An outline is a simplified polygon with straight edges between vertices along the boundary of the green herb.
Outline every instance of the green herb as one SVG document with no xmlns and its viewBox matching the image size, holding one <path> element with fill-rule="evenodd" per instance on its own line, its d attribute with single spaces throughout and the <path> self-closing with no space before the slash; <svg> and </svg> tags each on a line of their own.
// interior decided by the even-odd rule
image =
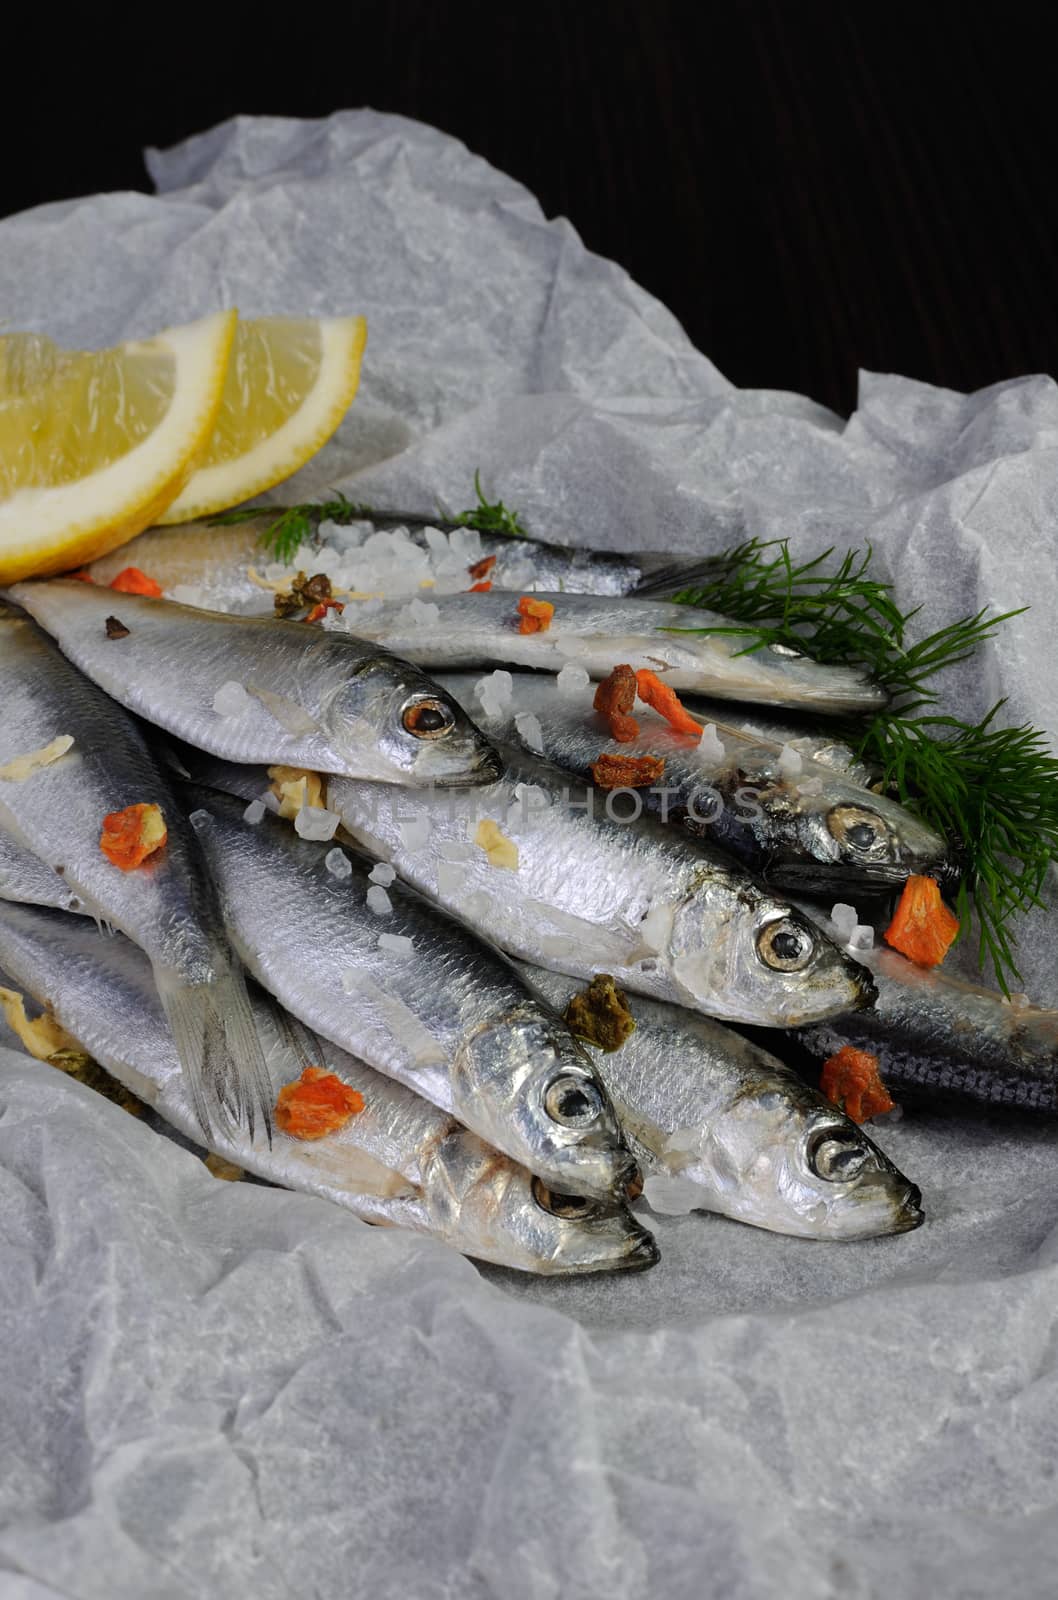
<svg viewBox="0 0 1058 1600">
<path fill-rule="evenodd" d="M 480 471 L 475 471 L 474 486 L 477 499 L 477 506 L 456 515 L 452 520 L 455 525 L 469 527 L 484 533 L 498 534 L 509 537 L 525 538 L 529 537 L 516 512 L 507 507 L 502 500 L 490 503 L 485 497 L 480 484 Z"/>
<path fill-rule="evenodd" d="M 916 643 L 907 643 L 907 631 L 918 611 L 901 612 L 889 584 L 871 575 L 872 550 L 850 551 L 838 559 L 832 548 L 812 560 L 795 565 L 786 541 L 763 542 L 752 540 L 705 563 L 698 582 L 672 597 L 679 602 L 714 610 L 733 619 L 732 624 L 665 631 L 732 635 L 745 639 L 744 654 L 774 643 L 800 650 L 821 662 L 861 665 L 891 693 L 890 705 L 867 721 L 844 729 L 859 758 L 879 769 L 882 785 L 942 835 L 961 846 L 966 865 L 956 904 L 962 937 L 976 918 L 979 964 L 989 957 L 1004 994 L 1010 977 L 1019 978 L 1010 923 L 1014 914 L 1038 904 L 1049 863 L 1058 859 L 1058 762 L 1049 752 L 1045 735 L 1030 727 L 995 727 L 1002 701 L 978 724 L 967 723 L 936 710 L 939 696 L 930 681 L 942 669 L 966 660 L 999 626 L 1026 608 L 990 617 L 983 611 L 944 627 Z"/>
<path fill-rule="evenodd" d="M 475 472 L 474 483 L 478 504 L 452 517 L 440 508 L 436 516 L 377 508 L 352 502 L 339 493 L 335 499 L 320 503 L 312 502 L 283 507 L 271 506 L 235 508 L 210 519 L 209 526 L 233 526 L 277 513 L 260 534 L 258 544 L 276 560 L 291 566 L 302 544 L 318 547 L 320 523 L 327 521 L 342 524 L 363 520 L 379 523 L 437 527 L 445 532 L 465 526 L 481 532 L 523 538 L 529 537 L 516 514 L 501 501 L 487 502 L 481 487 L 479 472 Z"/>
<path fill-rule="evenodd" d="M 319 503 L 306 503 L 285 507 L 270 506 L 237 508 L 210 519 L 210 526 L 229 526 L 260 519 L 274 511 L 278 514 L 259 535 L 258 545 L 285 565 L 292 565 L 302 544 L 318 545 L 318 530 L 321 522 L 328 521 L 345 524 L 371 517 L 372 513 L 369 507 L 354 504 L 339 493 L 335 499 Z"/>
</svg>

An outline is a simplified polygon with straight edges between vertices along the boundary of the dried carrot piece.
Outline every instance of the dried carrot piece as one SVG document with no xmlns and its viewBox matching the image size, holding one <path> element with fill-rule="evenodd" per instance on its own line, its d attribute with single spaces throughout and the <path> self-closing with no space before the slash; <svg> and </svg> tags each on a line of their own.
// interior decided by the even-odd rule
<svg viewBox="0 0 1058 1600">
<path fill-rule="evenodd" d="M 878 1056 L 846 1044 L 823 1064 L 820 1082 L 821 1092 L 858 1124 L 894 1109 L 895 1104 L 880 1077 Z"/>
<path fill-rule="evenodd" d="M 124 568 L 112 581 L 108 587 L 118 592 L 153 597 L 161 597 L 163 591 L 159 584 L 136 567 Z"/>
<path fill-rule="evenodd" d="M 496 563 L 498 557 L 494 554 L 483 558 L 468 568 L 468 575 L 475 580 L 480 580 L 486 578 Z"/>
<path fill-rule="evenodd" d="M 548 631 L 554 614 L 553 603 L 538 600 L 529 595 L 522 595 L 517 602 L 517 610 L 521 618 L 518 630 L 522 635 Z"/>
<path fill-rule="evenodd" d="M 617 742 L 624 743 L 634 739 L 639 731 L 639 725 L 631 714 L 634 705 L 637 689 L 636 675 L 628 664 L 622 664 L 614 667 L 610 675 L 599 683 L 595 691 L 593 702 L 594 708 L 607 720 L 611 735 Z"/>
<path fill-rule="evenodd" d="M 137 803 L 104 817 L 100 843 L 101 852 L 116 866 L 126 872 L 138 867 L 166 843 L 167 829 L 161 807 L 152 803 Z"/>
<path fill-rule="evenodd" d="M 473 593 L 476 592 L 491 592 L 492 584 L 491 580 L 484 580 L 471 585 L 467 592 Z"/>
<path fill-rule="evenodd" d="M 589 766 L 595 784 L 602 789 L 633 788 L 651 785 L 663 776 L 665 765 L 664 758 L 649 756 L 632 757 L 606 753 L 602 753 Z"/>
<path fill-rule="evenodd" d="M 892 920 L 883 935 L 886 942 L 916 964 L 931 968 L 941 963 L 959 930 L 959 920 L 943 902 L 937 881 L 928 876 L 910 875 L 907 880 Z"/>
<path fill-rule="evenodd" d="M 283 1087 L 278 1094 L 275 1110 L 276 1123 L 282 1132 L 302 1140 L 316 1140 L 340 1129 L 365 1107 L 364 1097 L 335 1075 L 315 1066 L 306 1066 L 298 1080 Z"/>
<path fill-rule="evenodd" d="M 636 674 L 639 697 L 669 722 L 675 731 L 691 735 L 700 740 L 704 725 L 685 710 L 674 690 L 662 682 L 655 673 L 647 669 L 640 669 Z"/>
<path fill-rule="evenodd" d="M 96 582 L 86 567 L 64 574 L 67 578 L 92 584 Z"/>
<path fill-rule="evenodd" d="M 340 615 L 345 609 L 344 603 L 330 597 L 327 597 L 313 606 L 304 619 L 308 623 L 314 623 L 322 620 L 330 610 L 335 609 Z"/>
</svg>

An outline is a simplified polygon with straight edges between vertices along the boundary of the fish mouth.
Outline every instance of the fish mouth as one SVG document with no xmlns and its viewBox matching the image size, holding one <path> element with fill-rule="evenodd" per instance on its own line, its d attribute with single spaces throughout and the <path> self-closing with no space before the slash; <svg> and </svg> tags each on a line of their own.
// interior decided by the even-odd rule
<svg viewBox="0 0 1058 1600">
<path fill-rule="evenodd" d="M 872 974 L 865 966 L 850 960 L 849 964 L 852 969 L 849 974 L 855 989 L 855 997 L 849 1010 L 861 1010 L 873 1007 L 878 997 L 878 989 Z"/>
<path fill-rule="evenodd" d="M 635 1227 L 635 1235 L 629 1247 L 621 1259 L 613 1264 L 615 1270 L 640 1272 L 645 1271 L 658 1264 L 661 1258 L 661 1252 L 652 1234 L 636 1222 Z"/>
<path fill-rule="evenodd" d="M 471 768 L 435 775 L 431 781 L 437 788 L 462 788 L 484 786 L 497 782 L 504 774 L 505 768 L 501 755 L 491 746 L 487 745 Z"/>
<path fill-rule="evenodd" d="M 922 1206 L 922 1196 L 920 1188 L 912 1183 L 906 1182 L 903 1194 L 899 1197 L 895 1210 L 895 1224 L 891 1231 L 896 1234 L 915 1230 L 925 1222 L 925 1216 Z"/>
</svg>

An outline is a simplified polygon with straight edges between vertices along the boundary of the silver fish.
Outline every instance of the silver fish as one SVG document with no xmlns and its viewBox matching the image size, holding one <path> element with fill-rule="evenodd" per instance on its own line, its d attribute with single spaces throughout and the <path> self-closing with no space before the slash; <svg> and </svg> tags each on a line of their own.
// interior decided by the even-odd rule
<svg viewBox="0 0 1058 1600">
<path fill-rule="evenodd" d="M 9 615 L 0 619 L 0 677 L 5 693 L 0 723 L 0 827 L 67 883 L 86 911 L 122 930 L 147 953 L 185 1067 L 195 1109 L 203 1128 L 267 1122 L 269 1105 L 260 1048 L 252 1023 L 241 970 L 228 951 L 217 912 L 183 816 L 136 726 L 123 710 L 74 669 L 30 621 Z M 127 872 L 112 864 L 99 848 L 104 817 L 140 802 L 160 805 L 168 831 L 167 844 L 139 869 Z M 67 753 L 43 766 L 21 761 L 68 737 L 73 740 Z"/>
<path fill-rule="evenodd" d="M 921 1194 L 858 1127 L 778 1059 L 723 1025 L 670 1006 L 636 997 L 630 1002 L 636 1029 L 617 1050 L 591 1052 L 645 1178 L 645 1199 L 658 1212 L 712 1211 L 778 1233 L 825 1240 L 856 1239 L 911 1230 L 922 1222 Z M 561 1012 L 581 986 L 568 978 L 520 964 L 519 970 Z"/>
<path fill-rule="evenodd" d="M 62 876 L 20 844 L 6 829 L 0 827 L 0 898 L 59 908 L 75 912 L 83 909 L 80 900 Z"/>
<path fill-rule="evenodd" d="M 390 792 L 383 786 L 330 779 L 326 799 L 350 836 L 420 890 L 513 956 L 579 977 L 606 970 L 625 988 L 733 1021 L 770 1025 L 798 1025 L 869 1003 L 873 992 L 869 975 L 830 942 L 803 916 L 701 842 L 643 816 L 633 827 L 605 813 L 603 798 L 571 776 L 518 750 L 504 747 L 504 777 L 488 787 L 451 796 L 442 791 Z M 189 751 L 187 763 L 201 782 L 254 798 L 266 782 L 259 771 L 195 759 Z M 478 841 L 480 824 L 491 821 L 518 852 L 513 869 L 497 865 Z"/>
<path fill-rule="evenodd" d="M 651 1266 L 659 1257 L 652 1238 L 623 1207 L 549 1193 L 527 1170 L 491 1148 L 448 1115 L 334 1046 L 304 1032 L 260 990 L 250 989 L 254 1018 L 263 1039 L 272 1099 L 310 1063 L 331 1072 L 364 1097 L 364 1109 L 340 1130 L 308 1143 L 276 1130 L 271 1143 L 242 1131 L 214 1137 L 211 1148 L 240 1167 L 274 1183 L 333 1199 L 369 1222 L 405 1227 L 440 1239 L 479 1259 L 536 1273 L 565 1274 Z M 0 968 L 57 1019 L 88 1053 L 174 1127 L 197 1143 L 200 1135 L 184 1076 L 144 957 L 123 937 L 101 938 L 91 924 L 29 906 L 0 906 Z"/>
<path fill-rule="evenodd" d="M 676 732 L 650 707 L 635 707 L 641 733 L 628 743 L 614 744 L 604 720 L 593 710 L 592 690 L 559 692 L 549 676 L 519 674 L 510 707 L 495 719 L 482 712 L 480 720 L 494 739 L 532 749 L 541 744 L 546 758 L 589 782 L 592 762 L 604 751 L 623 756 L 658 756 L 666 762 L 658 783 L 637 790 L 646 811 L 720 847 L 770 883 L 808 893 L 900 885 L 910 873 L 928 873 L 944 880 L 956 873 L 943 839 L 902 807 L 847 780 L 831 768 L 721 722 L 712 722 L 700 743 Z M 443 674 L 438 680 L 464 707 L 480 706 L 474 674 Z"/>
<path fill-rule="evenodd" d="M 195 745 L 232 760 L 301 766 L 397 784 L 475 784 L 494 777 L 497 761 L 487 741 L 454 702 L 418 669 L 345 635 L 271 618 L 238 618 L 133 595 L 118 594 L 77 580 L 14 584 L 8 594 L 44 627 L 78 668 L 127 709 Z M 229 715 L 215 710 L 214 699 L 226 683 L 245 694 Z M 107 619 L 113 615 L 128 632 L 118 638 L 107 633 Z"/>
<path fill-rule="evenodd" d="M 539 1176 L 552 1190 L 606 1199 L 623 1193 L 635 1165 L 624 1148 L 613 1112 L 586 1057 L 567 1029 L 496 951 L 476 939 L 469 930 L 398 883 L 383 891 L 368 878 L 374 864 L 358 854 L 301 839 L 289 825 L 269 815 L 256 825 L 243 821 L 243 806 L 227 796 L 191 789 L 192 819 L 216 882 L 229 934 L 253 975 L 306 1025 L 432 1101 Z M 377 913 L 366 900 L 371 888 L 389 905 Z M 379 936 L 410 940 L 413 947 L 386 948 Z M 348 865 L 349 875 L 334 876 L 327 860 Z"/>
<path fill-rule="evenodd" d="M 218 609 L 262 609 L 261 589 L 247 573 L 250 566 L 259 571 L 270 560 L 261 543 L 284 507 L 262 507 L 260 516 L 229 527 L 197 522 L 149 529 L 119 550 L 92 563 L 89 570 L 98 583 L 107 584 L 123 569 L 131 564 L 148 573 L 165 590 L 188 584 L 204 590 Z M 607 552 L 578 549 L 539 540 L 484 533 L 478 535 L 478 553 L 468 565 L 465 588 L 476 580 L 469 567 L 492 561 L 485 575 L 495 588 L 524 592 L 540 590 L 619 596 L 632 592 L 642 577 L 642 564 L 634 558 Z M 426 527 L 451 534 L 458 525 L 445 519 L 384 512 L 373 514 L 354 526 L 341 529 L 342 550 L 353 549 L 375 529 L 405 528 L 413 545 L 427 550 Z M 290 566 L 291 576 L 299 569 L 314 572 L 318 541 L 301 546 Z"/>
<path fill-rule="evenodd" d="M 538 596 L 554 605 L 554 615 L 546 632 L 520 633 L 521 617 L 509 592 L 438 594 L 431 601 L 439 613 L 430 621 L 398 599 L 348 606 L 342 621 L 351 630 L 435 671 L 463 670 L 487 665 L 538 669 L 556 673 L 571 660 L 597 679 L 605 678 L 619 662 L 654 671 L 669 687 L 720 698 L 811 709 L 829 713 L 868 711 L 886 704 L 886 692 L 852 668 L 822 665 L 785 647 L 773 646 L 740 655 L 741 637 L 668 631 L 730 625 L 716 614 L 662 601 L 552 593 Z"/>
<path fill-rule="evenodd" d="M 956 1098 L 1050 1113 L 1058 1113 L 1058 1011 L 1033 1006 L 1020 998 L 1014 1001 L 939 969 L 923 969 L 884 945 L 856 954 L 871 970 L 877 989 L 877 1002 L 870 1013 L 833 1019 L 831 1023 L 799 1031 L 796 1037 L 813 1054 L 824 1060 L 846 1043 L 878 1055 L 882 1080 L 896 1097 Z M 819 921 L 831 926 L 818 912 Z"/>
</svg>

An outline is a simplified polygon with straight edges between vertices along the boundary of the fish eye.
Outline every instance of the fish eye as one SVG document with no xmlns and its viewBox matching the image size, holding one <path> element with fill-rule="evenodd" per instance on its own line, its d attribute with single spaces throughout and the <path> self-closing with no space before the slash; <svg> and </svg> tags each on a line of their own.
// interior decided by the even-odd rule
<svg viewBox="0 0 1058 1600">
<path fill-rule="evenodd" d="M 534 1199 L 541 1209 L 557 1217 L 567 1219 L 578 1219 L 591 1215 L 598 1209 L 595 1203 L 586 1197 L 559 1193 L 547 1188 L 540 1178 L 533 1176 L 531 1183 L 531 1191 Z"/>
<path fill-rule="evenodd" d="M 445 702 L 435 697 L 417 697 L 403 706 L 401 718 L 404 729 L 417 738 L 431 740 L 441 738 L 450 731 L 455 724 L 454 713 Z"/>
<path fill-rule="evenodd" d="M 757 938 L 757 948 L 760 959 L 773 970 L 791 972 L 800 970 L 806 966 L 814 953 L 815 940 L 808 929 L 788 918 L 767 923 L 760 931 Z"/>
<path fill-rule="evenodd" d="M 879 856 L 887 850 L 889 842 L 888 830 L 882 818 L 869 809 L 853 805 L 838 805 L 827 814 L 826 824 L 834 839 L 855 854 L 863 856 Z"/>
<path fill-rule="evenodd" d="M 832 1127 L 820 1130 L 810 1141 L 805 1154 L 809 1167 L 818 1177 L 829 1182 L 848 1182 L 859 1176 L 869 1158 L 869 1148 L 859 1140 L 847 1136 Z"/>
<path fill-rule="evenodd" d="M 572 1075 L 562 1075 L 551 1081 L 544 1092 L 544 1107 L 549 1117 L 564 1126 L 575 1128 L 588 1126 L 598 1118 L 602 1111 L 602 1100 L 598 1090 L 590 1079 Z"/>
</svg>

